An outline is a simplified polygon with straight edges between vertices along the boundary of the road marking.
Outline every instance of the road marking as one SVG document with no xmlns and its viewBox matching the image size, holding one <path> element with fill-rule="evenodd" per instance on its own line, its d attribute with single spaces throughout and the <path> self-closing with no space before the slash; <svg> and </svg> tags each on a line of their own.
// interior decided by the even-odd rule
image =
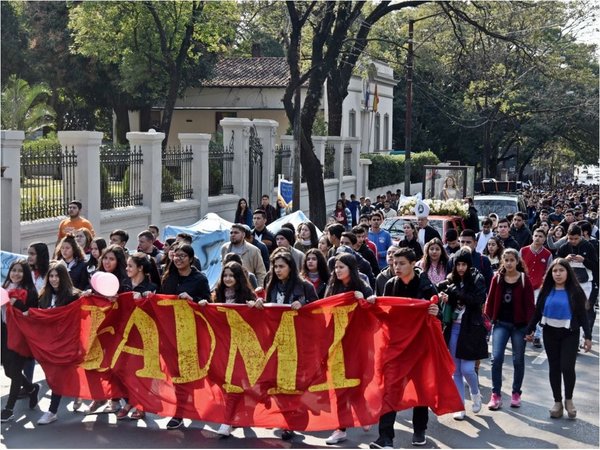
<svg viewBox="0 0 600 450">
<path fill-rule="evenodd" d="M 547 359 L 546 352 L 542 353 L 538 356 L 532 361 L 532 364 L 543 364 Z"/>
</svg>

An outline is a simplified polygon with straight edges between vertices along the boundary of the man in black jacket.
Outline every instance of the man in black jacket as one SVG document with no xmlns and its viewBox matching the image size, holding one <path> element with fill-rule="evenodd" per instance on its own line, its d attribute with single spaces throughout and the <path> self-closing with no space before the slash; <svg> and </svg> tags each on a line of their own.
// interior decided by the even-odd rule
<svg viewBox="0 0 600 450">
<path fill-rule="evenodd" d="M 386 283 L 384 290 L 384 296 L 396 296 L 427 300 L 437 294 L 437 290 L 424 273 L 415 268 L 416 256 L 412 249 L 405 247 L 399 249 L 394 255 L 394 268 L 395 276 Z M 393 448 L 394 426 L 396 415 L 394 410 L 381 416 L 379 422 L 379 436 L 377 440 L 370 443 L 370 448 Z M 413 431 L 412 446 L 422 446 L 426 444 L 425 432 L 428 424 L 428 406 L 413 407 Z M 431 304 L 428 310 L 429 314 L 437 316 L 439 311 L 437 304 Z"/>
<path fill-rule="evenodd" d="M 561 257 L 567 259 L 574 271 L 576 276 L 589 300 L 592 288 L 592 275 L 598 266 L 598 259 L 595 249 L 591 243 L 583 239 L 581 227 L 574 223 L 570 225 L 567 234 L 567 242 L 558 249 L 557 253 L 557 257 Z"/>
<path fill-rule="evenodd" d="M 365 243 L 365 238 L 367 237 L 367 233 L 362 226 L 356 226 L 352 228 L 352 233 L 357 237 L 357 243 L 352 246 L 354 250 L 360 254 L 365 259 L 370 263 L 374 276 L 377 276 L 380 272 L 379 264 L 375 255 L 369 248 Z"/>
</svg>

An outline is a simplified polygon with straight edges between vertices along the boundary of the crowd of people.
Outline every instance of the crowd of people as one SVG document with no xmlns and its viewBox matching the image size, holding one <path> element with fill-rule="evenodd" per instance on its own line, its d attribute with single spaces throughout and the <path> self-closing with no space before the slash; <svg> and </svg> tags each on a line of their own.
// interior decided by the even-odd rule
<svg viewBox="0 0 600 450">
<path fill-rule="evenodd" d="M 330 295 L 352 291 L 357 300 L 376 304 L 378 296 L 393 296 L 427 300 L 439 294 L 440 305 L 432 303 L 427 312 L 439 318 L 447 346 L 455 365 L 454 381 L 465 408 L 452 417 L 462 421 L 466 415 L 465 380 L 469 388 L 472 413 L 479 413 L 483 404 L 478 375 L 479 362 L 489 357 L 488 342 L 491 337 L 492 392 L 486 407 L 493 412 L 503 406 L 502 388 L 504 355 L 510 339 L 514 370 L 509 407 L 520 408 L 525 370 L 525 348 L 528 341 L 547 352 L 553 406 L 548 410 L 551 418 L 576 417 L 577 411 L 573 401 L 576 354 L 591 349 L 598 294 L 598 197 L 596 191 L 576 186 L 550 191 L 533 189 L 525 192 L 529 211 L 501 218 L 492 213 L 481 222 L 470 220 L 462 230 L 449 229 L 442 238 L 425 217 L 404 223 L 404 238 L 396 243 L 381 225 L 385 218 L 397 215 L 399 192 L 379 196 L 373 205 L 368 197 L 341 196 L 321 237 L 310 220 L 297 225 L 286 223 L 273 235 L 266 226 L 286 212 L 270 205 L 266 195 L 259 208 L 251 212 L 245 199 L 240 199 L 228 242 L 221 247 L 222 272 L 212 291 L 192 246 L 192 236 L 184 232 L 159 241 L 159 228 L 152 225 L 139 233 L 134 248 L 128 248 L 129 234 L 124 230 L 113 230 L 107 238 L 95 236 L 93 225 L 79 215 L 82 205 L 76 201 L 69 203 L 69 217 L 60 224 L 56 248 L 52 257 L 45 243 L 31 243 L 26 258 L 13 261 L 3 286 L 9 294 L 11 304 L 25 313 L 29 308 L 58 308 L 93 292 L 89 279 L 96 271 L 111 272 L 119 281 L 119 292 L 135 291 L 138 297 L 156 293 L 177 295 L 180 299 L 204 305 L 211 302 L 245 304 L 250 308 L 262 309 L 266 303 L 284 304 L 295 310 Z M 1 415 L 2 422 L 10 421 L 18 398 L 25 397 L 31 409 L 37 406 L 40 386 L 32 381 L 34 362 L 7 348 L 6 305 L 2 308 L 2 364 L 12 384 Z M 118 419 L 144 420 L 145 412 L 131 406 L 127 399 L 98 399 L 85 406 L 81 399 L 74 399 L 73 409 L 94 413 L 115 413 Z M 395 411 L 380 416 L 378 439 L 370 443 L 370 448 L 393 448 Z M 425 445 L 429 408 L 419 405 L 413 409 L 413 446 Z M 41 426 L 56 421 L 61 396 L 52 393 L 50 407 L 37 422 Z M 346 440 L 346 429 L 334 430 L 325 443 L 333 445 Z M 183 417 L 175 416 L 168 421 L 167 430 L 182 427 Z M 217 432 L 223 436 L 231 434 L 232 426 L 225 422 Z M 296 431 L 282 430 L 282 439 L 291 439 Z"/>
</svg>

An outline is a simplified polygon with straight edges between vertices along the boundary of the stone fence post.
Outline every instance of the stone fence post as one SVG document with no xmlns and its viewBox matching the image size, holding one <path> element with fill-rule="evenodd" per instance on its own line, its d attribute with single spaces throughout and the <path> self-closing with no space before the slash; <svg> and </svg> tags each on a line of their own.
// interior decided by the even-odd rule
<svg viewBox="0 0 600 450">
<path fill-rule="evenodd" d="M 162 173 L 162 143 L 165 137 L 165 134 L 152 129 L 147 132 L 128 132 L 126 135 L 131 147 L 139 147 L 142 152 L 143 163 L 141 171 L 141 191 L 143 195 L 142 205 L 150 209 L 150 215 L 149 224 L 156 224 L 162 227 L 161 218 Z"/>
<path fill-rule="evenodd" d="M 77 159 L 77 163 L 74 180 L 77 199 L 82 202 L 83 210 L 82 215 L 90 221 L 96 230 L 100 229 L 101 194 L 100 161 L 100 146 L 102 142 L 102 133 L 94 131 L 58 131 L 58 138 L 63 149 L 74 149 Z M 74 199 L 66 199 L 67 202 Z"/>
<path fill-rule="evenodd" d="M 274 175 L 275 141 L 277 131 L 279 124 L 277 121 L 268 119 L 253 119 L 252 124 L 256 127 L 256 131 L 262 145 L 263 154 L 262 155 L 262 181 L 261 186 L 259 186 L 260 195 L 266 194 L 270 194 L 274 185 L 275 179 Z M 259 205 L 253 205 L 253 207 L 257 207 Z"/>
<path fill-rule="evenodd" d="M 20 155 L 22 143 L 24 139 L 24 131 L 18 130 L 1 130 L 1 136 L 0 157 L 2 169 L 1 195 L 2 207 L 1 247 L 3 250 L 20 253 L 21 230 L 20 221 L 20 203 L 21 199 L 20 190 Z"/>
<path fill-rule="evenodd" d="M 183 148 L 190 146 L 193 154 L 192 171 L 191 179 L 193 192 L 192 198 L 200 203 L 200 217 L 204 217 L 208 212 L 209 178 L 209 143 L 211 139 L 211 134 L 193 133 L 179 133 L 178 136 L 180 143 Z"/>
<path fill-rule="evenodd" d="M 234 158 L 232 166 L 232 171 L 233 193 L 242 198 L 248 198 L 249 186 L 249 139 L 250 135 L 249 130 L 253 123 L 249 119 L 243 118 L 225 118 L 220 121 L 223 132 L 223 143 L 227 147 L 233 135 L 233 144 Z"/>
</svg>

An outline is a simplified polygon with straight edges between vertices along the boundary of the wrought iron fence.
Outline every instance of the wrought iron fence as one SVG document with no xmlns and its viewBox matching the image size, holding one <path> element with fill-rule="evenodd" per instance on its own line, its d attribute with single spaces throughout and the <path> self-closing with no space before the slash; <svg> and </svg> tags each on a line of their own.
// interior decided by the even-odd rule
<svg viewBox="0 0 600 450">
<path fill-rule="evenodd" d="M 141 148 L 135 147 L 131 150 L 128 146 L 107 144 L 100 146 L 100 188 L 101 194 L 100 205 L 102 210 L 137 205 L 141 205 L 143 200 L 143 195 L 141 185 L 141 173 L 143 160 Z"/>
<path fill-rule="evenodd" d="M 191 147 L 172 146 L 162 150 L 162 187 L 161 202 L 170 202 L 176 200 L 192 198 L 193 193 L 192 180 L 192 171 L 193 153 Z"/>
<path fill-rule="evenodd" d="M 289 145 L 282 145 L 275 146 L 275 153 L 274 184 L 275 188 L 278 183 L 278 176 L 279 174 L 283 175 L 285 179 L 290 180 L 292 179 L 292 164 L 293 162 L 291 149 Z"/>
<path fill-rule="evenodd" d="M 232 131 L 231 140 L 227 146 L 219 144 L 218 142 L 211 140 L 209 144 L 209 196 L 217 196 L 223 194 L 233 193 L 232 171 L 234 156 L 233 148 L 234 136 Z"/>
<path fill-rule="evenodd" d="M 334 166 L 335 156 L 335 147 L 329 144 L 325 144 L 325 160 L 323 170 L 323 175 L 324 179 L 330 179 L 335 178 Z"/>
<path fill-rule="evenodd" d="M 21 148 L 21 187 L 20 191 L 21 205 L 20 221 L 28 221 L 65 215 L 67 211 L 68 202 L 75 198 L 75 168 L 77 164 L 77 156 L 73 148 L 63 150 L 60 145 L 49 148 Z"/>
<path fill-rule="evenodd" d="M 346 176 L 352 176 L 352 154 L 353 150 L 351 145 L 349 144 L 345 144 L 343 154 L 343 175 Z"/>
</svg>

